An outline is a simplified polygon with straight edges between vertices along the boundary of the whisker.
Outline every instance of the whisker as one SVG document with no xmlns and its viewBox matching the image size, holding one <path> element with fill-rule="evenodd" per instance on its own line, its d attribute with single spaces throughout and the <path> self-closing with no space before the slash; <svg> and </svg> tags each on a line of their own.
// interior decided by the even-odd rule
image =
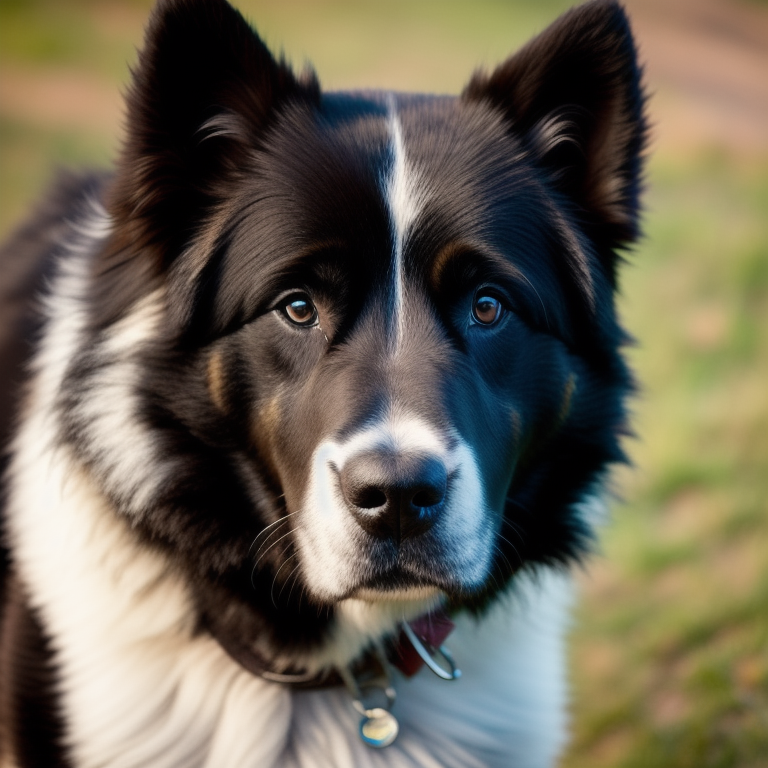
<svg viewBox="0 0 768 768">
<path fill-rule="evenodd" d="M 261 537 L 271 529 L 276 526 L 285 522 L 292 516 L 298 514 L 299 510 L 294 511 L 296 512 L 288 513 L 272 523 L 266 526 L 254 539 L 248 550 L 248 554 L 249 556 L 253 548 Z"/>
<path fill-rule="evenodd" d="M 502 540 L 508 544 L 516 554 L 521 565 L 523 564 L 523 559 L 519 551 L 511 541 L 499 533 L 497 534 L 498 538 Z M 498 543 L 494 543 L 494 546 L 498 547 Z"/>
<path fill-rule="evenodd" d="M 530 514 L 530 510 L 528 506 L 522 503 L 511 497 L 506 497 L 505 501 L 510 504 L 517 507 L 525 512 Z"/>
<path fill-rule="evenodd" d="M 290 535 L 291 535 L 292 531 L 290 530 L 273 542 L 259 555 L 259 551 L 257 551 L 257 557 L 254 564 L 254 567 L 258 565 L 271 550 L 281 541 Z M 264 543 L 266 543 L 266 539 Z"/>
<path fill-rule="evenodd" d="M 290 603 L 292 593 L 296 585 L 299 581 L 300 574 L 299 572 L 300 564 L 296 566 L 296 567 L 292 573 L 296 574 L 293 581 L 287 600 L 288 603 Z M 299 606 L 301 599 L 301 594 L 299 597 Z"/>
<path fill-rule="evenodd" d="M 490 575 L 490 576 L 493 581 L 495 586 L 498 591 L 502 591 L 502 586 L 494 573 L 492 571 Z"/>
<path fill-rule="evenodd" d="M 543 301 L 541 296 L 535 286 L 527 276 L 521 272 L 519 273 L 525 282 L 529 285 L 536 295 L 542 307 L 543 312 L 546 325 L 548 330 L 550 327 L 549 319 L 548 317 L 546 307 Z"/>
<path fill-rule="evenodd" d="M 283 539 L 290 535 L 291 531 L 289 531 L 275 541 L 256 559 L 252 568 L 250 579 L 251 585 L 255 591 L 256 587 L 254 580 L 254 576 L 259 564 L 269 552 L 273 548 Z M 299 553 L 294 553 L 289 559 L 296 556 Z M 266 539 L 262 545 L 266 543 Z"/>
<path fill-rule="evenodd" d="M 285 581 L 278 595 L 278 599 L 279 601 L 285 588 L 291 580 L 291 578 L 297 571 L 300 567 L 301 563 L 297 563 L 295 567 L 291 571 Z M 294 585 L 295 587 L 295 579 L 288 596 L 287 602 L 290 603 L 290 596 Z"/>
<path fill-rule="evenodd" d="M 273 605 L 277 610 L 277 605 L 274 596 L 274 587 L 280 572 L 298 553 L 294 553 L 288 557 L 275 574 L 270 591 L 270 597 Z"/>
<path fill-rule="evenodd" d="M 495 543 L 494 547 L 499 556 L 503 559 L 510 571 L 513 571 L 514 569 L 505 554 L 499 546 Z"/>
<path fill-rule="evenodd" d="M 509 520 L 504 521 L 509 525 L 512 530 L 520 539 L 522 544 L 525 542 L 524 529 L 513 521 Z"/>
</svg>

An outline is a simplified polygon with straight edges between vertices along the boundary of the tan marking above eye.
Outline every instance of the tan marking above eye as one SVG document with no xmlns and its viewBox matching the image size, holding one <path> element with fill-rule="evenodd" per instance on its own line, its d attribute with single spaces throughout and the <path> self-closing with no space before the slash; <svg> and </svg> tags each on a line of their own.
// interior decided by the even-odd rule
<svg viewBox="0 0 768 768">
<path fill-rule="evenodd" d="M 226 387 L 226 379 L 222 354 L 220 350 L 215 350 L 211 355 L 208 361 L 207 368 L 207 381 L 209 393 L 214 404 L 220 411 L 227 411 L 227 406 L 225 393 Z"/>
<path fill-rule="evenodd" d="M 429 278 L 430 284 L 433 290 L 438 290 L 444 272 L 451 260 L 466 249 L 459 243 L 450 243 L 439 251 L 433 262 L 430 272 Z"/>
</svg>

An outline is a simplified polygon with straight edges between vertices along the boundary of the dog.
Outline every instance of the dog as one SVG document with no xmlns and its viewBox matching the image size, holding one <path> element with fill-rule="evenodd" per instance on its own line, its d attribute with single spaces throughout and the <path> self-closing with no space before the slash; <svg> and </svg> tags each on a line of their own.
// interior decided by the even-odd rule
<svg viewBox="0 0 768 768">
<path fill-rule="evenodd" d="M 647 124 L 641 73 L 625 11 L 607 0 L 575 7 L 492 72 L 476 72 L 459 97 L 377 92 L 322 92 L 311 69 L 300 75 L 272 55 L 239 13 L 223 0 L 159 0 L 127 96 L 127 132 L 114 173 L 65 176 L 2 251 L 7 336 L 3 339 L 4 538 L 0 691 L 3 766 L 73 768 L 146 766 L 344 768 L 375 766 L 552 766 L 567 739 L 564 639 L 572 596 L 569 568 L 590 551 L 611 465 L 621 461 L 632 375 L 621 354 L 627 339 L 615 312 L 618 265 L 637 236 Z"/>
</svg>

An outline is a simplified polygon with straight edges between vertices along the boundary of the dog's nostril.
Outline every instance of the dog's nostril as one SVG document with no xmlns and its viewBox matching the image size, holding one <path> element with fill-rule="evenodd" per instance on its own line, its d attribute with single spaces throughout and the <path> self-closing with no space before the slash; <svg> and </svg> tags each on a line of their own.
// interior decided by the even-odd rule
<svg viewBox="0 0 768 768">
<path fill-rule="evenodd" d="M 444 463 L 434 458 L 425 458 L 417 462 L 417 468 L 410 498 L 410 504 L 416 508 L 427 509 L 436 506 L 442 502 L 447 492 L 447 475 Z"/>
<path fill-rule="evenodd" d="M 415 507 L 426 508 L 434 506 L 440 503 L 444 496 L 444 488 L 440 489 L 436 488 L 431 488 L 429 489 L 423 489 L 417 492 L 413 497 L 411 502 Z"/>
<path fill-rule="evenodd" d="M 353 498 L 349 500 L 356 506 L 365 509 L 373 509 L 384 506 L 387 502 L 387 495 L 381 490 L 375 487 L 359 488 L 355 493 L 351 494 Z"/>
</svg>

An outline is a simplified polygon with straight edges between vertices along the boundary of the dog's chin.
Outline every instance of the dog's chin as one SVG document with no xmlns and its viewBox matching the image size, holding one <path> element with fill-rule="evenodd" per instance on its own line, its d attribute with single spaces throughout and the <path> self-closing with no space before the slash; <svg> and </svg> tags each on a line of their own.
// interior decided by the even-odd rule
<svg viewBox="0 0 768 768">
<path fill-rule="evenodd" d="M 415 602 L 440 602 L 459 599 L 475 593 L 483 583 L 469 583 L 458 574 L 445 567 L 442 572 L 429 573 L 423 568 L 411 568 L 398 565 L 384 568 L 374 575 L 369 573 L 367 577 L 348 589 L 339 599 L 357 599 L 372 603 Z"/>
<path fill-rule="evenodd" d="M 441 590 L 433 586 L 422 586 L 372 587 L 366 586 L 355 590 L 349 597 L 373 603 L 386 602 L 403 602 L 432 601 L 436 604 L 444 599 L 445 595 Z"/>
</svg>

